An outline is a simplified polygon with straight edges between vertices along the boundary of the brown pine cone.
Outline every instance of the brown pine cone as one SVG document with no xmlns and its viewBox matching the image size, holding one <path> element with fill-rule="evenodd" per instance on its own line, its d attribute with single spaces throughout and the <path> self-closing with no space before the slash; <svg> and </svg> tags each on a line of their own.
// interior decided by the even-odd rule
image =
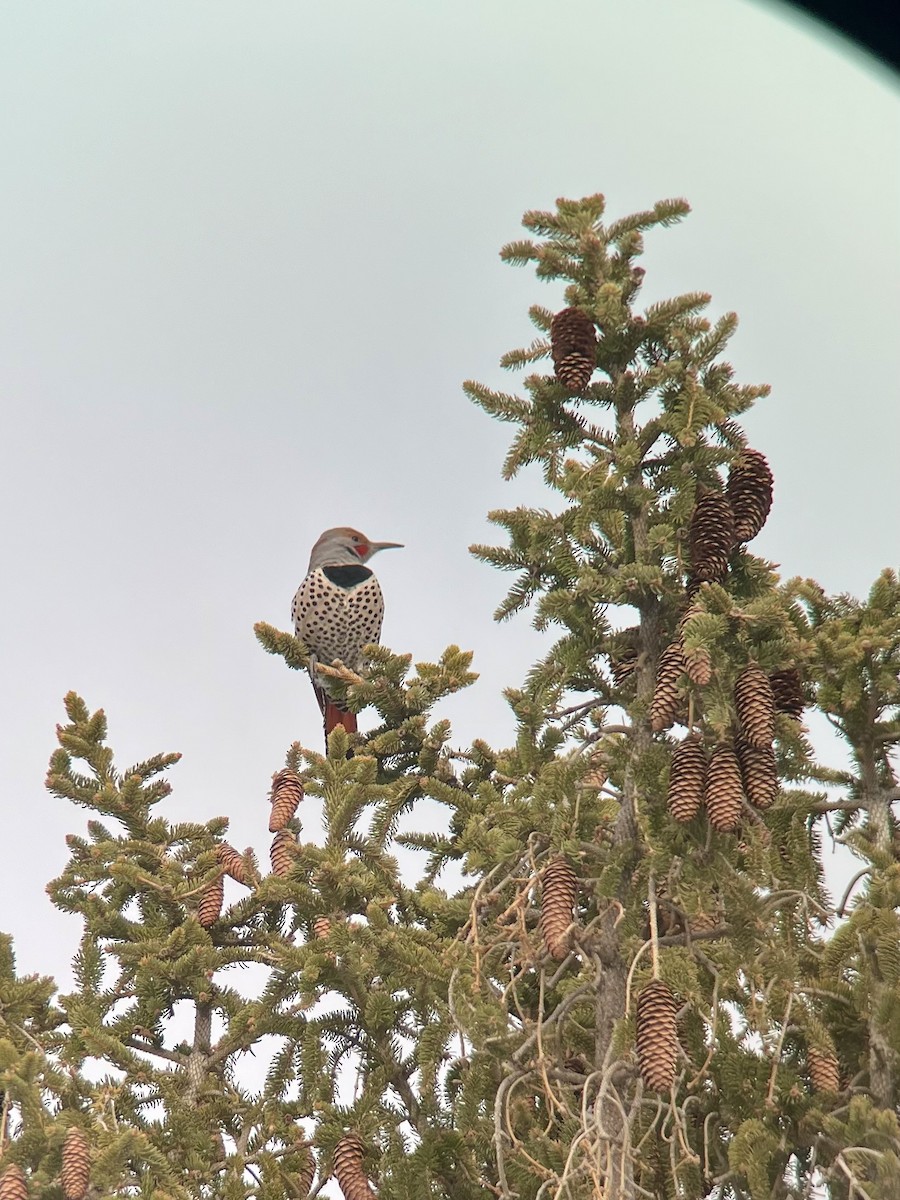
<svg viewBox="0 0 900 1200">
<path fill-rule="evenodd" d="M 674 1080 L 677 1060 L 677 1033 L 676 1016 L 678 1005 L 670 987 L 660 980 L 653 980 L 643 988 L 637 999 L 636 1044 L 640 1070 L 646 1089 L 658 1092 L 668 1092 Z"/>
<path fill-rule="evenodd" d="M 776 712 L 784 713 L 797 720 L 802 719 L 805 702 L 799 670 L 795 666 L 770 673 L 769 679 L 772 690 Z"/>
<path fill-rule="evenodd" d="M 354 1132 L 344 1134 L 335 1147 L 333 1159 L 334 1173 L 345 1200 L 376 1200 L 375 1194 L 371 1188 L 365 1173 L 363 1165 L 365 1148 L 361 1138 Z"/>
<path fill-rule="evenodd" d="M 544 870 L 542 885 L 540 927 L 546 950 L 557 963 L 564 960 L 568 952 L 570 937 L 568 932 L 573 919 L 573 911 L 577 896 L 577 878 L 572 867 L 562 855 L 556 855 L 548 863 Z"/>
<path fill-rule="evenodd" d="M 245 886 L 248 882 L 245 859 L 240 853 L 227 843 L 219 843 L 216 847 L 216 854 L 219 862 L 227 874 L 237 882 Z"/>
<path fill-rule="evenodd" d="M 271 809 L 269 823 L 269 831 L 275 833 L 285 829 L 295 813 L 298 806 L 304 795 L 303 785 L 298 773 L 287 768 L 276 773 L 273 778 L 270 794 Z"/>
<path fill-rule="evenodd" d="M 303 1153 L 302 1164 L 297 1170 L 296 1182 L 297 1188 L 297 1195 L 305 1200 L 312 1189 L 316 1168 L 315 1160 L 311 1151 L 307 1145 L 301 1148 Z"/>
<path fill-rule="evenodd" d="M 739 762 L 744 791 L 751 804 L 760 809 L 768 809 L 774 802 L 778 795 L 779 785 L 775 755 L 773 747 L 760 748 L 749 745 L 742 737 L 736 740 L 736 750 Z"/>
<path fill-rule="evenodd" d="M 728 499 L 720 491 L 699 487 L 697 493 L 697 498 L 690 522 L 689 539 L 691 569 L 690 576 L 692 583 L 721 582 L 726 576 L 731 555 L 735 545 L 734 519 Z"/>
<path fill-rule="evenodd" d="M 726 487 L 726 493 L 734 514 L 736 540 L 744 544 L 755 537 L 763 527 L 771 507 L 773 495 L 773 476 L 766 459 L 760 452 L 746 448 L 730 469 Z"/>
<path fill-rule="evenodd" d="M 667 804 L 669 811 L 676 821 L 684 823 L 694 819 L 703 802 L 707 766 L 706 757 L 701 740 L 695 736 L 689 736 L 676 747 L 672 756 L 669 778 Z"/>
<path fill-rule="evenodd" d="M 596 331 L 593 321 L 580 309 L 569 307 L 557 313 L 552 320 L 550 332 L 552 358 L 557 379 L 569 392 L 580 393 L 587 387 L 596 365 Z"/>
<path fill-rule="evenodd" d="M 712 662 L 709 650 L 701 646 L 689 648 L 684 644 L 684 637 L 685 629 L 692 618 L 700 614 L 702 610 L 691 604 L 679 620 L 678 629 L 678 639 L 681 643 L 684 665 L 684 670 L 693 683 L 699 687 L 706 687 L 710 683 L 712 675 Z"/>
<path fill-rule="evenodd" d="M 19 1164 L 11 1163 L 5 1168 L 0 1176 L 0 1200 L 28 1200 L 28 1191 L 26 1177 Z"/>
<path fill-rule="evenodd" d="M 224 877 L 220 874 L 206 886 L 201 896 L 197 911 L 197 918 L 203 929 L 209 929 L 218 919 L 221 913 L 224 899 Z"/>
<path fill-rule="evenodd" d="M 709 651 L 702 647 L 697 647 L 683 650 L 684 664 L 684 670 L 694 684 L 700 687 L 705 687 L 710 683 L 712 675 L 712 663 Z"/>
<path fill-rule="evenodd" d="M 610 657 L 610 668 L 614 683 L 617 688 L 623 687 L 634 671 L 639 656 L 637 649 L 626 649 L 619 657 Z"/>
<path fill-rule="evenodd" d="M 296 845 L 296 836 L 289 830 L 281 830 L 274 835 L 270 850 L 270 859 L 273 873 L 282 877 L 290 875 L 293 867 L 293 856 L 290 849 Z"/>
<path fill-rule="evenodd" d="M 840 1075 L 838 1062 L 833 1047 L 821 1047 L 808 1045 L 807 1058 L 811 1084 L 815 1091 L 823 1093 L 836 1093 L 840 1091 Z"/>
<path fill-rule="evenodd" d="M 756 663 L 750 663 L 739 675 L 734 686 L 734 695 L 737 714 L 743 738 L 751 746 L 762 749 L 770 748 L 774 737 L 774 718 L 775 712 L 773 692 L 768 676 Z"/>
<path fill-rule="evenodd" d="M 68 1129 L 63 1145 L 61 1171 L 61 1179 L 63 1194 L 66 1200 L 83 1200 L 89 1184 L 91 1159 L 89 1142 L 85 1133 L 80 1127 L 72 1126 Z"/>
<path fill-rule="evenodd" d="M 707 913 L 698 913 L 691 916 L 689 922 L 691 934 L 694 936 L 701 933 L 706 933 L 718 928 L 721 923 L 721 919 L 719 915 Z"/>
<path fill-rule="evenodd" d="M 733 748 L 723 743 L 713 750 L 708 766 L 705 793 L 705 802 L 710 823 L 718 832 L 733 832 L 739 825 L 742 809 L 743 796 L 739 764 Z"/>
<path fill-rule="evenodd" d="M 329 917 L 324 915 L 317 916 L 313 923 L 313 934 L 314 938 L 322 940 L 329 936 L 331 929 L 331 921 Z"/>
<path fill-rule="evenodd" d="M 656 685 L 650 709 L 650 723 L 653 732 L 659 732 L 670 727 L 679 715 L 680 703 L 679 677 L 685 669 L 681 640 L 676 638 L 661 654 L 657 664 Z"/>
</svg>

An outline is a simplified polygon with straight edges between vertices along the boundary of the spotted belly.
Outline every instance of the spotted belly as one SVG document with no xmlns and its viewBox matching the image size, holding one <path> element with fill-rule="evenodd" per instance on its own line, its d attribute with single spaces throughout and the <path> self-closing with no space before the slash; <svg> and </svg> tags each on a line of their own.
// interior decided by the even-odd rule
<svg viewBox="0 0 900 1200">
<path fill-rule="evenodd" d="M 348 587 L 337 585 L 330 580 L 322 569 L 316 569 L 303 580 L 294 598 L 292 612 L 295 633 L 315 655 L 318 660 L 329 664 L 338 658 L 350 669 L 358 671 L 364 663 L 363 646 L 380 640 L 384 607 L 381 589 L 374 574 L 369 573 L 367 578 Z"/>
</svg>

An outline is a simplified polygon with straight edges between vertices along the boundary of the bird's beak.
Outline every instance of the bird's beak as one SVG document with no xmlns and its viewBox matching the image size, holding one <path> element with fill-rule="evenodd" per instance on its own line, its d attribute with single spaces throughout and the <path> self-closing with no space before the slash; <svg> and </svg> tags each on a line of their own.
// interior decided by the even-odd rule
<svg viewBox="0 0 900 1200">
<path fill-rule="evenodd" d="M 372 542 L 370 545 L 370 553 L 374 554 L 374 553 L 384 549 L 393 548 L 404 548 L 403 544 L 390 542 Z"/>
</svg>

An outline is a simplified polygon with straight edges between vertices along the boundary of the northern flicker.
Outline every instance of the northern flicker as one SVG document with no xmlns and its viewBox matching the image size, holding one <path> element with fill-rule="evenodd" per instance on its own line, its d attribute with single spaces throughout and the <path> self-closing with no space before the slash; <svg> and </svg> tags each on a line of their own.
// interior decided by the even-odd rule
<svg viewBox="0 0 900 1200">
<path fill-rule="evenodd" d="M 374 554 L 384 549 L 401 547 L 400 543 L 372 541 L 359 531 L 348 527 L 337 527 L 325 531 L 312 548 L 307 574 L 293 598 L 292 613 L 295 633 L 311 652 L 310 675 L 318 702 L 323 714 L 326 737 L 340 723 L 349 733 L 357 730 L 356 715 L 341 708 L 329 695 L 329 680 L 316 670 L 317 663 L 331 665 L 336 658 L 352 671 L 359 672 L 364 663 L 363 646 L 379 641 L 384 609 L 382 592 L 373 571 L 365 565 Z"/>
</svg>

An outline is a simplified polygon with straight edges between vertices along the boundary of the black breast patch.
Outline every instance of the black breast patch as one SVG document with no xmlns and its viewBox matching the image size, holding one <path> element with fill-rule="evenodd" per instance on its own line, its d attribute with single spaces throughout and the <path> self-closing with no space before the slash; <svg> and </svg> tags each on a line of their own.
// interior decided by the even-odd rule
<svg viewBox="0 0 900 1200">
<path fill-rule="evenodd" d="M 347 565 L 327 565 L 322 567 L 323 573 L 330 582 L 336 586 L 349 589 L 363 582 L 372 576 L 373 572 L 361 564 L 349 564 Z"/>
</svg>

